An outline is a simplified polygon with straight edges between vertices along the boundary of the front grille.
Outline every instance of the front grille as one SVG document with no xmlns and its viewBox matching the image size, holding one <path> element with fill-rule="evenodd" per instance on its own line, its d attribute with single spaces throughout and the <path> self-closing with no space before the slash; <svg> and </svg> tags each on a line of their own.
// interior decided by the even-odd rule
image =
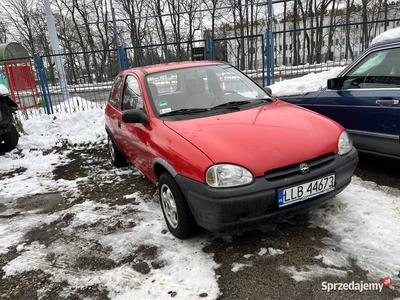
<svg viewBox="0 0 400 300">
<path fill-rule="evenodd" d="M 298 175 L 302 175 L 300 168 L 300 163 L 299 163 L 286 167 L 265 172 L 264 174 L 264 178 L 269 181 L 274 181 L 289 177 Z M 330 153 L 304 162 L 308 164 L 310 168 L 309 174 L 323 168 L 334 160 L 334 153 Z"/>
</svg>

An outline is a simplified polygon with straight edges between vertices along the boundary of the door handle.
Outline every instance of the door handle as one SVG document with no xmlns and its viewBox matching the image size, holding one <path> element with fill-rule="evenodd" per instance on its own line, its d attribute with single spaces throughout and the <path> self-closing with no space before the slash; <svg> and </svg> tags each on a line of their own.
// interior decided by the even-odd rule
<svg viewBox="0 0 400 300">
<path fill-rule="evenodd" d="M 119 121 L 117 122 L 118 128 L 121 128 L 121 122 Z"/>
<path fill-rule="evenodd" d="M 376 100 L 376 104 L 383 105 L 397 105 L 399 104 L 399 100 Z"/>
</svg>

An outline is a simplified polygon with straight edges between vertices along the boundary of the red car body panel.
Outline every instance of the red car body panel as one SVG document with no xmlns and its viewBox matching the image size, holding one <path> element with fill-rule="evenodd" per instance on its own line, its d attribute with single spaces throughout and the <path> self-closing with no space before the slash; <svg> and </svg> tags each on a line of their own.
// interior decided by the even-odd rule
<svg viewBox="0 0 400 300">
<path fill-rule="evenodd" d="M 339 136 L 343 130 L 342 126 L 328 119 L 323 118 L 318 114 L 314 114 L 309 111 L 280 101 L 269 105 L 238 112 L 204 118 L 181 121 L 166 122 L 167 125 L 202 151 L 215 163 L 232 163 L 245 167 L 253 172 L 254 177 L 260 177 L 267 171 L 302 162 L 327 153 L 337 153 L 337 139 L 331 139 Z"/>
<path fill-rule="evenodd" d="M 212 161 L 197 148 L 180 135 L 171 130 L 169 127 L 165 126 L 164 121 L 154 118 L 149 126 L 145 126 L 141 124 L 129 124 L 122 122 L 121 112 L 112 107 L 107 106 L 106 111 L 106 122 L 113 133 L 123 155 L 145 174 L 153 183 L 157 183 L 152 167 L 153 160 L 157 157 L 161 158 L 168 162 L 176 170 L 184 176 L 200 182 L 204 182 L 204 173 L 207 168 L 212 165 Z M 118 128 L 117 124 L 118 120 L 121 121 L 121 128 Z"/>
</svg>

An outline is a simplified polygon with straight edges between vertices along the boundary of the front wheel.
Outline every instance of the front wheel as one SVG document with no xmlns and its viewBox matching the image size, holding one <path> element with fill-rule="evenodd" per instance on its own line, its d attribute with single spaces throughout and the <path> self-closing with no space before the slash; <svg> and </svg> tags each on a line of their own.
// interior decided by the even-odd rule
<svg viewBox="0 0 400 300">
<path fill-rule="evenodd" d="M 161 205 L 164 217 L 169 230 L 174 236 L 180 239 L 186 239 L 196 234 L 198 227 L 185 198 L 177 183 L 169 173 L 163 173 L 160 177 L 158 184 Z"/>
<path fill-rule="evenodd" d="M 7 126 L 9 130 L 10 131 L 4 134 L 0 137 L 0 150 L 3 151 L 7 152 L 12 150 L 17 146 L 19 139 L 19 134 L 17 130 L 13 124 L 10 124 Z"/>
</svg>

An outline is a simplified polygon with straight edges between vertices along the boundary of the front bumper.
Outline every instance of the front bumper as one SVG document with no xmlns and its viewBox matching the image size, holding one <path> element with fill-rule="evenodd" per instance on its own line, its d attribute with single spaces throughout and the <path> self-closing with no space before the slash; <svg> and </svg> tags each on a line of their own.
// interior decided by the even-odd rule
<svg viewBox="0 0 400 300">
<path fill-rule="evenodd" d="M 252 226 L 272 220 L 283 215 L 290 214 L 317 207 L 327 200 L 344 190 L 350 182 L 354 171 L 358 163 L 358 152 L 354 149 L 344 156 L 337 155 L 327 164 L 322 168 L 304 175 L 292 176 L 275 180 L 268 180 L 264 177 L 256 178 L 252 184 L 246 186 L 233 188 L 225 188 L 221 189 L 211 188 L 204 184 L 178 175 L 175 178 L 186 198 L 196 222 L 202 227 L 208 230 L 217 231 L 223 231 Z M 336 181 L 335 190 L 303 201 L 279 208 L 277 191 L 282 188 L 314 180 L 331 173 L 335 173 L 336 177 Z"/>
</svg>

